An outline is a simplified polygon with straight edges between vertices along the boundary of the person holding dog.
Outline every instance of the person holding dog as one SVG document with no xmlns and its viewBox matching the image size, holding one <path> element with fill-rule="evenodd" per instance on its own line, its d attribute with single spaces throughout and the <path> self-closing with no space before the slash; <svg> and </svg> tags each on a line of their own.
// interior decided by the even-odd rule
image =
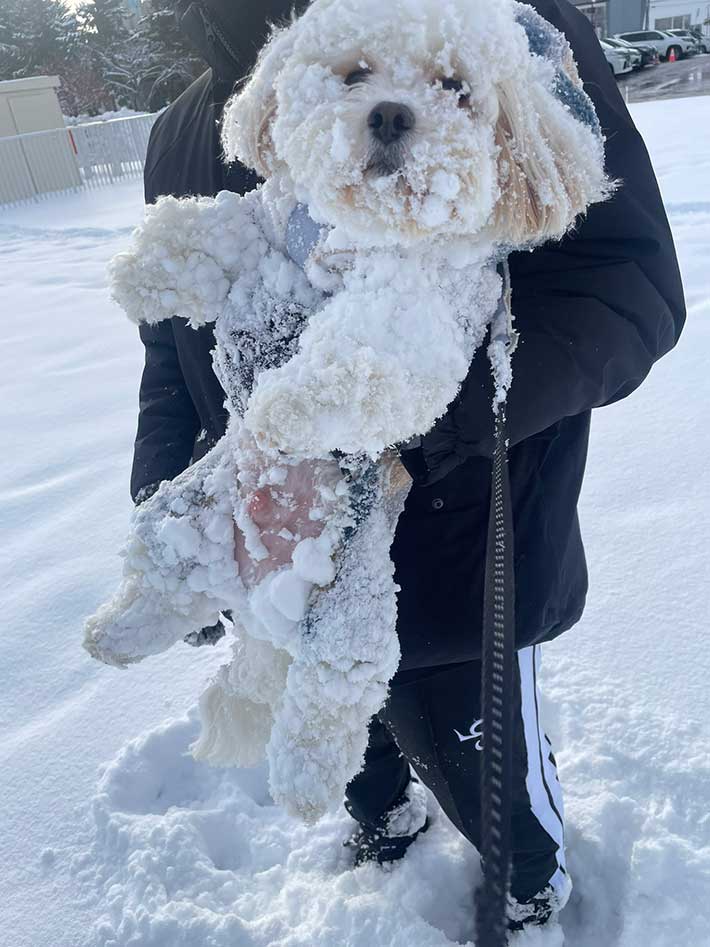
<svg viewBox="0 0 710 947">
<path fill-rule="evenodd" d="M 588 578 L 577 516 L 592 410 L 627 396 L 639 386 L 655 361 L 675 345 L 685 318 L 683 294 L 671 235 L 645 148 L 631 121 L 589 22 L 566 0 L 536 0 L 530 5 L 567 36 L 607 138 L 607 173 L 622 184 L 610 202 L 592 208 L 576 230 L 562 241 L 510 259 L 516 326 L 521 336 L 508 408 L 510 463 L 516 539 L 516 722 L 511 929 L 547 922 L 566 902 L 571 886 L 564 855 L 564 814 L 554 755 L 541 726 L 537 680 L 541 644 L 571 628 L 582 617 Z M 397 861 L 428 824 L 420 779 L 434 794 L 449 818 L 474 845 L 479 845 L 480 672 L 481 620 L 493 433 L 490 372 L 481 347 L 459 395 L 430 432 L 401 452 L 414 483 L 392 549 L 400 591 L 398 629 L 403 658 L 387 704 L 372 726 L 364 768 L 348 788 L 346 805 L 360 827 L 351 840 L 355 863 Z M 267 22 L 288 16 L 292 3 L 276 0 L 181 0 L 177 9 L 182 26 L 212 67 L 155 122 L 146 164 L 146 201 L 164 195 L 213 195 L 224 189 L 245 193 L 259 183 L 251 171 L 222 163 L 218 127 L 222 107 L 235 83 L 248 72 L 268 32 Z M 146 352 L 131 489 L 138 503 L 205 453 L 225 432 L 224 394 L 212 370 L 213 331 L 208 327 L 195 331 L 179 320 L 140 328 Z M 205 630 L 193 644 L 217 639 L 219 627 Z M 268 515 L 258 522 L 267 531 Z"/>
</svg>

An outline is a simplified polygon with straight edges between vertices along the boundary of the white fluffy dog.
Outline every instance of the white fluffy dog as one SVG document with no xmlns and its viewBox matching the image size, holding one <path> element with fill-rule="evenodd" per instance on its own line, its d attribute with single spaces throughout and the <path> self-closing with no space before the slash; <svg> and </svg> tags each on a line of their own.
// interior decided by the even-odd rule
<svg viewBox="0 0 710 947">
<path fill-rule="evenodd" d="M 369 718 L 381 708 L 399 660 L 395 585 L 388 549 L 410 484 L 393 447 L 428 431 L 453 400 L 499 306 L 502 282 L 496 267 L 513 250 L 562 236 L 587 207 L 608 194 L 601 134 L 566 40 L 528 6 L 505 0 L 315 0 L 301 18 L 273 34 L 252 75 L 225 110 L 223 133 L 226 155 L 256 169 L 267 183 L 244 197 L 224 192 L 215 199 L 162 200 L 149 209 L 131 250 L 113 263 L 114 294 L 133 320 L 155 322 L 178 315 L 195 326 L 216 323 L 215 367 L 225 392 L 231 420 L 226 435 L 211 453 L 137 509 L 125 553 L 124 577 L 119 592 L 87 623 L 87 647 L 96 657 L 120 667 L 165 649 L 231 608 L 235 621 L 234 657 L 202 698 L 203 733 L 194 752 L 213 763 L 250 765 L 268 755 L 273 797 L 304 818 L 315 819 L 334 803 L 362 764 Z M 501 400 L 512 378 L 500 339 L 489 347 Z"/>
</svg>

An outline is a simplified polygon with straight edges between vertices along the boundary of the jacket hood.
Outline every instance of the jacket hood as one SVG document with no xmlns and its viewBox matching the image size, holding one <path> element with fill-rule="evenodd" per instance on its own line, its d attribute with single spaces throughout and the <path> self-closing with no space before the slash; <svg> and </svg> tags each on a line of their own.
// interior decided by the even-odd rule
<svg viewBox="0 0 710 947">
<path fill-rule="evenodd" d="M 212 68 L 217 79 L 233 83 L 247 74 L 254 65 L 259 51 L 269 36 L 271 25 L 289 18 L 293 9 L 297 11 L 307 5 L 307 0 L 303 0 L 299 3 L 292 0 L 176 0 L 176 15 L 180 28 L 200 54 Z"/>
</svg>

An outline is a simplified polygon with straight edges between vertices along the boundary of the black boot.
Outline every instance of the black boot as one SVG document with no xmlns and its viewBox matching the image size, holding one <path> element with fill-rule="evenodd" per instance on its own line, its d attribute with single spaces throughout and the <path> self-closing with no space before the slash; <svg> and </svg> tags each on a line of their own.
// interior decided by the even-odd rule
<svg viewBox="0 0 710 947">
<path fill-rule="evenodd" d="M 413 843 L 429 826 L 429 820 L 426 814 L 426 793 L 420 782 L 413 777 L 404 792 L 394 805 L 373 826 L 361 823 L 353 834 L 344 844 L 355 851 L 355 868 L 367 862 L 376 862 L 382 865 L 400 860 Z"/>
<path fill-rule="evenodd" d="M 383 830 L 373 830 L 360 826 L 344 844 L 355 851 L 354 866 L 359 867 L 368 862 L 376 862 L 382 866 L 402 859 L 409 848 L 422 833 L 426 832 L 430 824 L 428 817 L 421 829 L 410 835 L 392 837 L 385 834 Z"/>
<path fill-rule="evenodd" d="M 508 929 L 512 932 L 522 931 L 529 927 L 541 927 L 546 925 L 557 913 L 559 909 L 556 896 L 552 888 L 548 886 L 536 895 L 524 901 L 518 901 L 509 894 L 508 899 Z"/>
</svg>

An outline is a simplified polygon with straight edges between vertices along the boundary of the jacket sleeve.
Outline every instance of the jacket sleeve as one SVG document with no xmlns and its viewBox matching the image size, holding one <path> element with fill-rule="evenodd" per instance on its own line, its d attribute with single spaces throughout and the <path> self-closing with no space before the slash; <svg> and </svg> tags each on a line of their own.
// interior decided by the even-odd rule
<svg viewBox="0 0 710 947">
<path fill-rule="evenodd" d="M 612 200 L 592 207 L 572 235 L 531 252 L 514 254 L 510 260 L 514 313 L 521 340 L 513 362 L 513 381 L 508 404 L 508 434 L 513 445 L 566 418 L 618 400 L 633 392 L 647 376 L 654 362 L 676 345 L 685 317 L 683 291 L 671 233 L 646 148 L 630 117 L 589 22 L 565 0 L 537 0 L 538 11 L 565 32 L 573 48 L 586 89 L 594 101 L 606 138 L 608 174 L 621 183 Z M 492 383 L 485 350 L 479 350 L 460 393 L 447 414 L 423 440 L 417 479 L 437 480 L 467 456 L 491 456 L 493 446 Z"/>
<path fill-rule="evenodd" d="M 145 350 L 145 363 L 140 389 L 140 407 L 131 481 L 131 493 L 135 501 L 141 492 L 166 479 L 172 479 L 189 466 L 200 424 L 194 404 L 188 391 L 179 361 L 171 321 L 165 321 L 154 325 L 142 325 L 139 331 Z"/>
<path fill-rule="evenodd" d="M 131 481 L 131 494 L 135 502 L 147 498 L 163 480 L 172 479 L 189 466 L 200 425 L 199 417 L 187 387 L 178 355 L 172 323 L 167 321 L 152 325 L 142 325 L 138 331 L 145 350 L 145 362 L 140 388 L 138 425 L 134 451 Z M 188 161 L 170 162 L 170 157 L 184 136 L 211 102 L 211 74 L 208 70 L 182 95 L 187 104 L 180 108 L 180 99 L 159 116 L 152 128 L 147 151 L 144 174 L 145 204 L 153 204 L 163 193 L 180 197 L 193 192 L 196 169 Z M 204 141 L 202 149 L 206 158 L 197 172 L 203 172 L 215 160 L 211 152 L 212 142 Z"/>
</svg>

